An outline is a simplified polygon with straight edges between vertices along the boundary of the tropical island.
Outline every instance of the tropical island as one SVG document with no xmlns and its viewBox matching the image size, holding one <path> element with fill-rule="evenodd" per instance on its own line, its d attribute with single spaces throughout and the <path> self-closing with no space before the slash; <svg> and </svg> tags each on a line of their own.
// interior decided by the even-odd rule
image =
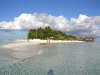
<svg viewBox="0 0 100 75">
<path fill-rule="evenodd" d="M 66 33 L 59 30 L 54 30 L 50 28 L 52 27 L 48 26 L 44 28 L 39 27 L 41 28 L 35 29 L 30 29 L 28 33 L 27 38 L 26 40 L 17 40 L 13 43 L 1 46 L 4 48 L 10 48 L 22 46 L 29 45 L 44 44 L 57 43 L 61 43 L 76 42 L 80 42 L 80 43 L 85 41 L 90 42 L 91 41 L 95 41 L 95 38 L 91 37 L 82 37 L 78 38 L 75 36 L 66 34 Z"/>
<path fill-rule="evenodd" d="M 38 39 L 45 40 L 49 39 L 58 40 L 77 40 L 77 37 L 72 35 L 67 35 L 66 33 L 59 30 L 54 30 L 50 28 L 52 27 L 48 26 L 44 28 L 39 27 L 41 28 L 35 29 L 30 29 L 27 37 L 28 40 L 33 39 Z"/>
<path fill-rule="evenodd" d="M 41 28 L 35 29 L 30 29 L 28 33 L 27 39 L 28 41 L 31 40 L 36 39 L 45 40 L 49 40 L 50 43 L 50 40 L 59 41 L 57 40 L 64 41 L 82 41 L 91 42 L 95 41 L 95 38 L 94 37 L 90 37 L 86 36 L 87 37 L 81 37 L 79 38 L 75 36 L 66 34 L 66 33 L 59 30 L 54 30 L 49 26 L 48 26 L 44 28 L 39 27 Z"/>
</svg>

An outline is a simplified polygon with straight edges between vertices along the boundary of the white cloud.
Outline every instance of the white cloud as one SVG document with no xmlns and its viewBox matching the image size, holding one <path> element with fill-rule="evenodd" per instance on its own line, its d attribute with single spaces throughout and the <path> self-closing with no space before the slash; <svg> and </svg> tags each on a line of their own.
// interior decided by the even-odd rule
<svg viewBox="0 0 100 75">
<path fill-rule="evenodd" d="M 41 27 L 45 27 L 50 25 L 53 29 L 62 30 L 66 32 L 72 32 L 78 34 L 85 34 L 89 35 L 87 34 L 93 35 L 100 36 L 100 16 L 97 16 L 91 17 L 81 14 L 80 14 L 78 18 L 72 18 L 69 20 L 67 19 L 63 16 L 54 16 L 50 15 L 43 13 L 45 14 L 37 14 L 39 13 L 29 14 L 24 13 L 19 16 L 14 18 L 14 21 L 10 22 L 5 22 L 7 21 L 0 22 L 0 29 L 28 29 Z"/>
</svg>

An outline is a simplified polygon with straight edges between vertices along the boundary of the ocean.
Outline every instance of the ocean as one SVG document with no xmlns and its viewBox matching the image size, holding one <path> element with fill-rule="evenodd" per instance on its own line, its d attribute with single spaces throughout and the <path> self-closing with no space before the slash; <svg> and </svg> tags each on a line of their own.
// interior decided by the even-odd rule
<svg viewBox="0 0 100 75">
<path fill-rule="evenodd" d="M 96 40 L 99 40 L 95 42 L 73 43 L 66 43 L 46 45 L 41 44 L 39 45 L 29 45 L 22 47 L 15 47 L 11 49 L 4 48 L 0 48 L 0 75 L 100 75 L 100 44 L 99 39 Z M 2 45 L 6 44 L 11 43 L 15 40 L 20 39 L 24 39 L 28 38 L 26 37 L 28 32 L 25 30 L 21 31 L 1 30 L 0 33 L 0 45 Z"/>
</svg>

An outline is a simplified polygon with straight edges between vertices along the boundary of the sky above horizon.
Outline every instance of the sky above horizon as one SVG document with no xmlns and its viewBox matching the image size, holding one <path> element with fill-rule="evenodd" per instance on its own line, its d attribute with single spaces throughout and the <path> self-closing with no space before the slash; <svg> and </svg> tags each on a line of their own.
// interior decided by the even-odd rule
<svg viewBox="0 0 100 75">
<path fill-rule="evenodd" d="M 63 16 L 69 19 L 72 17 L 76 17 L 75 18 L 79 16 L 79 14 L 84 14 L 90 16 L 99 16 L 100 14 L 100 0 L 0 0 L 0 21 L 11 21 L 15 18 L 14 17 L 18 16 L 23 13 L 32 13 L 36 12 L 39 13 L 43 13 L 52 14 L 54 16 Z"/>
<path fill-rule="evenodd" d="M 44 27 L 49 25 L 54 29 L 62 30 L 66 32 L 70 32 L 74 34 L 75 33 L 79 35 L 89 35 L 87 34 L 93 35 L 100 36 L 100 4 L 100 0 L 0 0 L 0 29 L 27 29 L 40 27 Z"/>
</svg>

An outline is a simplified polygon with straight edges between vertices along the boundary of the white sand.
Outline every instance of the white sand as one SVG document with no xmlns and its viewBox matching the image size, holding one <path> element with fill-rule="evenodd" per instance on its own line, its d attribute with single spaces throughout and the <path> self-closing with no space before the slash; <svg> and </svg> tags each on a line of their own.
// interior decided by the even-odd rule
<svg viewBox="0 0 100 75">
<path fill-rule="evenodd" d="M 31 45 L 35 45 L 43 43 L 47 43 L 47 40 L 33 39 L 35 40 L 30 40 L 29 42 L 26 40 L 17 40 L 13 42 L 15 43 L 12 43 L 5 45 L 0 46 L 0 48 L 12 48 L 22 46 Z M 50 40 L 50 43 L 62 43 L 75 42 L 82 42 L 84 41 L 71 40 Z"/>
</svg>

